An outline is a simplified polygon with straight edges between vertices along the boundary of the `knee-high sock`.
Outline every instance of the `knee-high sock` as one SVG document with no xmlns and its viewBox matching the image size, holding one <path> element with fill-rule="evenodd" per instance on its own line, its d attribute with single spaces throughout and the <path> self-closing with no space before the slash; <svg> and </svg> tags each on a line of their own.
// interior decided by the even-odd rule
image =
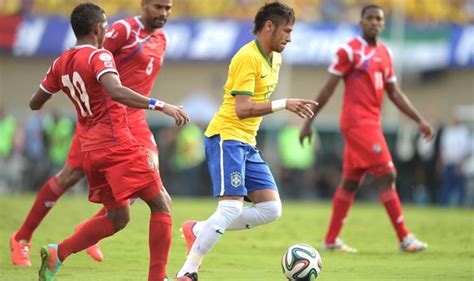
<svg viewBox="0 0 474 281">
<path fill-rule="evenodd" d="M 150 259 L 148 281 L 163 280 L 166 276 L 166 270 L 172 237 L 172 219 L 171 214 L 154 212 L 156 213 L 151 213 L 149 228 L 149 243 Z"/>
<path fill-rule="evenodd" d="M 239 217 L 235 219 L 227 229 L 228 230 L 236 230 L 249 229 L 260 225 L 269 223 L 276 220 L 281 217 L 282 211 L 281 201 L 268 201 L 266 202 L 258 203 L 252 206 L 243 208 L 243 210 Z"/>
<path fill-rule="evenodd" d="M 395 230 L 396 230 L 397 236 L 400 242 L 404 239 L 403 238 L 409 234 L 409 232 L 406 227 L 404 218 L 399 197 L 397 192 L 395 188 L 391 188 L 391 189 L 384 191 L 379 194 L 380 199 L 384 206 L 388 214 L 392 224 Z"/>
<path fill-rule="evenodd" d="M 348 192 L 340 186 L 336 191 L 333 200 L 333 207 L 331 219 L 328 231 L 326 235 L 325 242 L 329 244 L 334 243 L 336 239 L 339 235 L 353 201 L 355 196 L 355 192 Z"/>
<path fill-rule="evenodd" d="M 249 229 L 260 225 L 269 223 L 276 220 L 280 218 L 282 213 L 282 207 L 280 201 L 268 201 L 266 202 L 258 203 L 252 206 L 243 208 L 242 212 L 239 217 L 235 219 L 227 229 L 231 231 L 236 230 Z M 206 224 L 207 220 L 205 221 L 197 221 L 192 230 L 195 235 L 197 236 L 204 225 Z"/>
<path fill-rule="evenodd" d="M 62 262 L 70 255 L 85 249 L 95 244 L 100 240 L 106 237 L 113 235 L 115 231 L 112 221 L 106 216 L 99 217 L 93 218 L 87 221 L 71 236 L 62 241 L 58 246 L 58 257 Z"/>
<path fill-rule="evenodd" d="M 217 209 L 211 217 L 207 221 L 200 231 L 186 260 L 183 266 L 176 276 L 181 277 L 187 272 L 197 272 L 199 266 L 204 255 L 207 254 L 222 236 L 230 224 L 241 214 L 242 210 L 243 202 L 236 200 L 220 200 Z"/>
<path fill-rule="evenodd" d="M 64 192 L 64 188 L 59 185 L 55 176 L 53 176 L 42 186 L 36 197 L 35 201 L 26 218 L 24 222 L 20 228 L 17 232 L 15 238 L 16 241 L 24 240 L 29 241 L 31 238 L 33 233 L 36 229 L 43 219 L 55 204 L 57 200 Z"/>
</svg>

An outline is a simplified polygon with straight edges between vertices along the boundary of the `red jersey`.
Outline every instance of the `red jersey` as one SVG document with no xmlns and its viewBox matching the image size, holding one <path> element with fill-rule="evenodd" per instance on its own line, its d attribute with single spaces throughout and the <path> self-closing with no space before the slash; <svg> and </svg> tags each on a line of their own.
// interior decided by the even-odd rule
<svg viewBox="0 0 474 281">
<path fill-rule="evenodd" d="M 61 90 L 65 92 L 76 108 L 77 114 L 78 126 L 76 131 L 79 135 L 82 150 L 87 151 L 99 149 L 118 144 L 133 138 L 128 128 L 129 128 L 125 105 L 112 101 L 99 81 L 100 77 L 104 74 L 110 72 L 117 73 L 112 54 L 108 50 L 98 49 L 91 45 L 81 45 L 70 49 L 64 52 L 60 57 L 56 59 L 48 70 L 45 79 L 40 83 L 40 88 L 49 94 L 53 94 Z"/>
<path fill-rule="evenodd" d="M 333 64 L 329 66 L 328 72 L 343 77 L 345 85 L 343 104 L 343 108 L 340 120 L 341 129 L 345 129 L 353 127 L 358 127 L 365 124 L 380 124 L 381 120 L 381 111 L 385 89 L 385 83 L 392 83 L 396 81 L 396 77 L 394 73 L 391 54 L 387 47 L 379 41 L 376 46 L 370 46 L 362 37 L 357 37 L 338 49 Z"/>
<path fill-rule="evenodd" d="M 116 21 L 110 28 L 105 37 L 104 48 L 108 49 L 114 56 L 115 61 L 121 77 L 122 84 L 143 95 L 149 97 L 156 78 L 161 68 L 163 61 L 166 48 L 168 44 L 168 38 L 162 29 L 158 29 L 151 33 L 146 31 L 143 24 L 138 17 L 134 17 Z M 133 108 L 127 108 L 130 122 L 133 125 L 136 121 L 145 120 L 146 116 L 145 110 Z"/>
</svg>

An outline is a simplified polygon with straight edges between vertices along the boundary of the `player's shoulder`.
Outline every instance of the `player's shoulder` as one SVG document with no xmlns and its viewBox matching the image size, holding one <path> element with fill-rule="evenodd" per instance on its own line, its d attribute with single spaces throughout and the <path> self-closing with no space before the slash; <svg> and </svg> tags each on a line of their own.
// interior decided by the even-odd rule
<svg viewBox="0 0 474 281">
<path fill-rule="evenodd" d="M 257 60 L 259 56 L 262 56 L 259 50 L 256 39 L 244 45 L 238 50 L 234 56 L 234 60 Z"/>
<path fill-rule="evenodd" d="M 114 38 L 118 36 L 120 34 L 124 34 L 126 38 L 129 38 L 132 31 L 133 30 L 137 29 L 139 24 L 138 24 L 137 20 L 133 17 L 128 17 L 130 18 L 126 18 L 115 21 L 111 26 L 107 34 L 108 37 Z"/>
<path fill-rule="evenodd" d="M 391 58 L 393 57 L 393 53 L 390 47 L 385 44 L 384 42 L 380 41 L 378 43 L 379 48 L 382 50 Z"/>
<path fill-rule="evenodd" d="M 108 62 L 113 60 L 113 56 L 111 52 L 108 50 L 103 48 L 99 49 L 95 48 L 96 49 L 89 49 L 88 53 L 88 57 L 87 60 L 89 64 L 93 61 L 92 60 L 97 58 L 99 60 L 103 62 Z"/>
</svg>

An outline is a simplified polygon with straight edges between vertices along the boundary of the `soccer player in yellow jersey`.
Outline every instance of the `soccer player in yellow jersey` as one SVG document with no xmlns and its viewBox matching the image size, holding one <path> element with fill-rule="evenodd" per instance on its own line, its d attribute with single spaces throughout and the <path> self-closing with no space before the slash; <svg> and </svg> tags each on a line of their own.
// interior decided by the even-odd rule
<svg viewBox="0 0 474 281">
<path fill-rule="evenodd" d="M 183 266 L 176 276 L 175 280 L 198 281 L 197 272 L 203 258 L 217 242 L 226 230 L 238 230 L 247 229 L 274 221 L 281 216 L 282 208 L 276 184 L 268 166 L 262 159 L 259 151 L 256 147 L 256 135 L 263 116 L 281 110 L 286 109 L 297 114 L 303 118 L 310 118 L 314 115 L 310 107 L 318 104 L 310 100 L 296 99 L 269 100 L 278 82 L 278 75 L 282 60 L 281 53 L 291 38 L 295 17 L 293 9 L 280 2 L 274 2 L 263 6 L 258 12 L 254 21 L 255 25 L 254 29 L 255 39 L 241 48 L 234 56 L 229 67 L 228 78 L 224 88 L 225 92 L 222 105 L 211 121 L 205 133 L 205 147 L 213 188 L 213 195 L 219 199 L 217 209 L 206 221 L 188 221 L 183 224 L 182 229 L 188 247 L 188 256 Z M 243 207 L 244 196 L 254 203 L 251 207 Z"/>
</svg>

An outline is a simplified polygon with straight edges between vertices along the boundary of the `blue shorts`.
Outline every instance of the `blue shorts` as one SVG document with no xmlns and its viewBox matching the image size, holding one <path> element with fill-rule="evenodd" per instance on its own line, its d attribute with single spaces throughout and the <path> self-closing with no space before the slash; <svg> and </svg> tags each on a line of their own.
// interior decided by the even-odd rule
<svg viewBox="0 0 474 281">
<path fill-rule="evenodd" d="M 213 187 L 213 196 L 247 196 L 248 193 L 262 189 L 272 189 L 278 191 L 276 183 L 267 163 L 263 161 L 259 151 L 253 146 L 239 141 L 231 140 L 221 141 L 220 136 L 217 135 L 205 138 L 205 148 L 208 165 Z"/>
</svg>

